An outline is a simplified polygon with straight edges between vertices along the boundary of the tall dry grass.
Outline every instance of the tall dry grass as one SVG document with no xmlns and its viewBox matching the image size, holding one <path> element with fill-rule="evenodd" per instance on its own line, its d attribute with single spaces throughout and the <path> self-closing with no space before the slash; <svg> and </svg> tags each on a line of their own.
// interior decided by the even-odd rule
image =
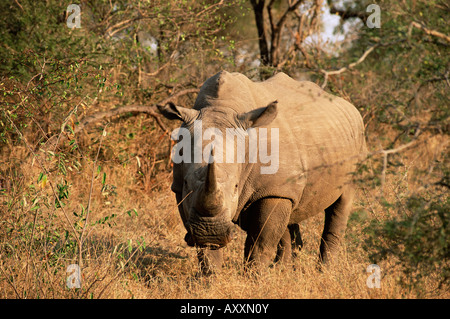
<svg viewBox="0 0 450 319">
<path fill-rule="evenodd" d="M 317 268 L 318 253 L 324 217 L 319 215 L 300 224 L 305 246 L 290 265 L 273 265 L 258 277 L 245 275 L 243 267 L 244 232 L 236 227 L 236 239 L 224 249 L 224 266 L 220 272 L 210 277 L 199 277 L 195 249 L 187 246 L 184 241 L 185 230 L 179 217 L 175 199 L 170 190 L 171 174 L 164 159 L 168 147 L 146 143 L 147 150 L 137 147 L 147 142 L 135 132 L 149 125 L 149 118 L 123 118 L 120 123 L 112 123 L 101 147 L 98 142 L 101 131 L 90 134 L 92 146 L 91 153 L 81 146 L 88 141 L 79 140 L 84 156 L 70 155 L 80 160 L 79 167 L 75 168 L 71 157 L 67 156 L 66 166 L 71 168 L 64 177 L 55 167 L 59 158 L 46 154 L 39 156 L 33 161 L 26 160 L 30 155 L 25 146 L 12 151 L 15 165 L 11 165 L 6 177 L 10 182 L 2 195 L 0 247 L 0 298 L 417 298 L 448 298 L 450 293 L 435 288 L 439 280 L 436 274 L 426 274 L 421 290 L 416 290 L 402 284 L 400 280 L 404 275 L 393 260 L 380 261 L 381 275 L 381 288 L 371 288 L 367 286 L 370 247 L 365 247 L 366 229 L 372 219 L 383 220 L 392 217 L 392 211 L 386 211 L 378 192 L 360 184 L 349 222 L 345 240 L 336 263 L 321 272 Z M 422 143 L 420 147 L 401 153 L 402 166 L 390 168 L 392 174 L 387 174 L 384 189 L 384 197 L 391 201 L 403 201 L 411 191 L 421 187 L 419 182 L 411 177 L 413 168 L 435 159 L 445 145 L 445 141 L 434 138 Z M 89 201 L 91 210 L 85 232 L 86 238 L 81 252 L 82 264 L 82 288 L 67 288 L 68 265 L 81 263 L 76 236 L 86 224 L 80 216 L 81 206 L 85 207 Z M 55 208 L 55 192 L 64 181 L 69 185 L 70 195 L 62 200 L 65 209 Z M 161 133 L 153 129 L 144 139 L 156 141 L 161 138 Z M 48 169 L 48 182 L 37 181 L 43 169 L 36 161 Z M 379 165 L 380 158 L 375 156 L 368 161 L 368 167 Z M 124 150 L 132 154 L 123 160 Z M 94 156 L 100 149 L 99 156 Z"/>
</svg>

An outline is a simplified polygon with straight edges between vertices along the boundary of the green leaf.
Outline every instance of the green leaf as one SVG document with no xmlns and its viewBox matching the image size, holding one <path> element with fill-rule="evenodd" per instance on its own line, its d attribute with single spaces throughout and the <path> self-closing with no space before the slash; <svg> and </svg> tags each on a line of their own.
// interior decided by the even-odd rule
<svg viewBox="0 0 450 319">
<path fill-rule="evenodd" d="M 132 245 L 132 239 L 129 239 L 128 242 L 128 250 L 131 254 L 133 248 Z"/>
<path fill-rule="evenodd" d="M 131 218 L 132 212 L 134 212 L 135 216 L 138 216 L 138 213 L 136 209 L 134 207 L 132 210 L 129 210 L 126 212 Z"/>
</svg>

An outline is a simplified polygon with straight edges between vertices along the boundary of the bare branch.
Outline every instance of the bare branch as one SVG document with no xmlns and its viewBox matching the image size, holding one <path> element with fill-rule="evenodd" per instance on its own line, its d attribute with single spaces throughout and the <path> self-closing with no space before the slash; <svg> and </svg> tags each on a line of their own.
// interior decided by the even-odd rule
<svg viewBox="0 0 450 319">
<path fill-rule="evenodd" d="M 381 194 L 383 194 L 386 177 L 387 163 L 387 155 L 392 154 L 400 152 L 412 146 L 418 142 L 417 138 L 422 130 L 418 129 L 415 133 L 414 138 L 412 141 L 406 144 L 400 146 L 396 148 L 387 150 L 382 150 L 374 153 L 381 153 L 383 156 L 383 167 L 381 175 Z"/>
<path fill-rule="evenodd" d="M 19 6 L 22 11 L 25 11 L 21 4 L 17 1 L 19 0 L 15 0 L 15 3 Z"/>
<path fill-rule="evenodd" d="M 152 77 L 157 75 L 166 68 L 171 65 L 171 64 L 175 58 L 177 51 L 178 50 L 174 50 L 169 58 L 168 62 L 167 62 L 156 70 L 156 71 L 149 73 L 143 71 L 139 71 L 146 76 Z M 177 39 L 176 47 L 178 47 L 178 41 Z M 179 37 L 178 35 L 177 38 Z"/>
<path fill-rule="evenodd" d="M 331 7 L 330 5 L 330 13 L 339 15 L 343 20 L 346 20 L 350 18 L 359 18 L 364 22 L 366 21 L 369 15 L 370 14 L 363 11 L 356 11 L 349 9 L 339 9 L 334 6 L 336 5 L 332 5 Z"/>
<path fill-rule="evenodd" d="M 427 28 L 423 25 L 417 22 L 414 21 L 410 23 L 409 33 L 411 33 L 412 26 L 413 27 L 417 28 L 425 32 L 426 34 L 434 36 L 445 40 L 448 42 L 450 42 L 450 36 L 444 34 L 438 31 Z"/>
<path fill-rule="evenodd" d="M 292 12 L 297 10 L 300 5 L 304 0 L 298 0 L 293 4 L 289 3 L 288 7 L 282 15 L 276 24 L 274 24 L 271 7 L 274 1 L 270 2 L 267 8 L 269 14 L 269 18 L 271 27 L 271 41 L 270 58 L 270 62 L 273 66 L 277 66 L 279 62 L 278 59 L 280 48 L 281 35 L 282 35 L 288 15 Z"/>
<path fill-rule="evenodd" d="M 197 17 L 204 13 L 213 9 L 214 7 L 223 5 L 224 4 L 224 0 L 220 0 L 220 2 L 214 4 L 197 13 L 196 16 Z"/>
<path fill-rule="evenodd" d="M 272 10 L 272 6 L 275 1 L 276 0 L 271 0 L 268 5 L 267 7 L 267 11 L 268 11 L 270 27 L 272 31 L 275 30 L 276 27 L 273 20 Z"/>
<path fill-rule="evenodd" d="M 99 141 L 99 145 L 95 159 L 93 163 L 92 172 L 89 195 L 88 196 L 88 203 L 87 203 L 85 220 L 79 239 L 79 249 L 78 254 L 79 252 L 78 261 L 79 267 L 82 268 L 83 266 L 82 251 L 82 247 L 86 238 L 84 236 L 89 220 L 91 204 L 92 195 L 93 191 L 93 186 L 95 178 L 96 168 L 97 163 L 99 155 L 102 145 L 103 139 L 106 135 L 106 130 L 107 124 L 104 128 Z"/>
<path fill-rule="evenodd" d="M 15 285 L 13 280 L 9 278 L 13 278 L 13 276 L 8 276 L 4 270 L 1 264 L 0 265 L 0 269 L 3 274 L 4 278 L 6 279 L 8 283 L 13 289 L 18 299 L 22 299 L 24 297 L 22 296 L 21 296 L 16 288 L 16 285 Z"/>
<path fill-rule="evenodd" d="M 328 78 L 329 75 L 335 75 L 340 74 L 350 69 L 363 62 L 370 53 L 377 47 L 378 47 L 378 43 L 365 51 L 361 57 L 355 62 L 352 63 L 345 67 L 343 67 L 338 70 L 328 71 L 322 69 L 319 71 L 325 74 L 324 82 L 321 87 L 325 88 Z"/>
<path fill-rule="evenodd" d="M 75 134 L 81 131 L 91 124 L 100 121 L 104 119 L 109 118 L 130 112 L 137 113 L 144 113 L 148 114 L 154 118 L 160 127 L 165 133 L 169 133 L 168 130 L 162 122 L 159 115 L 156 110 L 156 106 L 136 105 L 127 105 L 129 106 L 124 106 L 108 111 L 95 113 L 89 116 L 82 120 L 78 126 L 74 130 Z M 187 89 L 180 91 L 173 95 L 163 100 L 160 104 L 164 104 L 170 101 L 174 100 L 183 95 L 191 93 L 198 93 L 200 89 L 193 88 L 191 89 Z"/>
</svg>

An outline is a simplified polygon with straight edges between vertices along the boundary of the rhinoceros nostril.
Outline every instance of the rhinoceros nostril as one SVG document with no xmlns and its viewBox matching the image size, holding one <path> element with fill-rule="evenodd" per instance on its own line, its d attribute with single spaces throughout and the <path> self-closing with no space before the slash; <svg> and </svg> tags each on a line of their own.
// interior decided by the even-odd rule
<svg viewBox="0 0 450 319">
<path fill-rule="evenodd" d="M 188 246 L 193 247 L 195 246 L 195 242 L 192 235 L 188 232 L 188 234 L 187 232 L 184 239 Z"/>
<path fill-rule="evenodd" d="M 224 247 L 218 244 L 207 244 L 206 243 L 205 248 L 213 250 L 216 250 L 221 248 Z"/>
</svg>

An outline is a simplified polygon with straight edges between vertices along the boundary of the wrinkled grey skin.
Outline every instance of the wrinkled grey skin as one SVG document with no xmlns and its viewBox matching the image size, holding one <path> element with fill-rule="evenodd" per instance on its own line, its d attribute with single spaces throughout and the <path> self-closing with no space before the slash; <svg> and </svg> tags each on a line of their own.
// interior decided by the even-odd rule
<svg viewBox="0 0 450 319">
<path fill-rule="evenodd" d="M 171 103 L 157 107 L 166 118 L 182 121 L 182 127 L 189 129 L 193 134 L 193 120 L 202 120 L 203 130 L 213 127 L 222 131 L 225 138 L 225 128 L 265 128 L 279 128 L 279 168 L 275 174 L 261 174 L 260 166 L 268 166 L 263 163 L 249 163 L 247 155 L 245 163 L 186 163 L 174 164 L 172 190 L 176 195 L 180 214 L 187 231 L 185 239 L 188 245 L 199 247 L 198 254 L 201 270 L 205 273 L 209 273 L 222 264 L 222 249 L 231 239 L 232 224 L 237 224 L 248 234 L 245 244 L 244 259 L 247 266 L 265 267 L 273 260 L 290 260 L 292 247 L 301 247 L 301 240 L 298 223 L 316 214 L 325 212 L 325 221 L 320 248 L 319 260 L 325 264 L 332 259 L 344 234 L 354 194 L 350 176 L 355 170 L 355 164 L 367 155 L 362 118 L 354 106 L 342 99 L 326 93 L 313 83 L 305 81 L 295 81 L 282 72 L 263 82 L 253 82 L 241 74 L 222 71 L 210 78 L 203 84 L 193 109 L 178 107 Z M 267 143 L 271 143 L 271 136 L 268 132 Z"/>
</svg>

